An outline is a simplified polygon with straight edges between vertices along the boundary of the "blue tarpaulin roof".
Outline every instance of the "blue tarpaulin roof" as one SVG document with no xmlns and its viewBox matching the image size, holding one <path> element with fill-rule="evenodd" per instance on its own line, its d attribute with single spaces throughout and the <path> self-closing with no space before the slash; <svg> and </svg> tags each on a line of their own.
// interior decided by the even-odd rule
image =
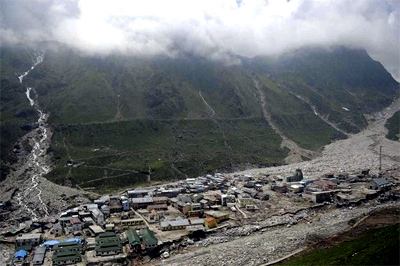
<svg viewBox="0 0 400 266">
<path fill-rule="evenodd" d="M 59 241 L 57 240 L 50 240 L 43 243 L 45 244 L 43 245 L 50 246 L 56 245 L 62 242 Z"/>
<path fill-rule="evenodd" d="M 15 253 L 14 258 L 23 258 L 27 256 L 28 254 L 28 252 L 24 250 L 19 250 L 19 251 Z"/>
<path fill-rule="evenodd" d="M 72 242 L 81 243 L 82 239 L 80 238 L 69 238 L 71 239 L 67 239 L 62 242 L 64 242 L 68 243 Z"/>
</svg>

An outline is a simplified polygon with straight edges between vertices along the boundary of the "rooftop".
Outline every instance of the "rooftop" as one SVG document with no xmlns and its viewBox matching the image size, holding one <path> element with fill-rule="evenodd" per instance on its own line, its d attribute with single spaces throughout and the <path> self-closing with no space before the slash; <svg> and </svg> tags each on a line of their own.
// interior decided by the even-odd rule
<svg viewBox="0 0 400 266">
<path fill-rule="evenodd" d="M 164 220 L 160 222 L 161 227 L 178 226 L 185 226 L 189 225 L 189 221 L 186 219 L 176 219 L 174 220 Z"/>
<path fill-rule="evenodd" d="M 375 178 L 372 180 L 376 185 L 380 186 L 387 185 L 388 183 L 388 181 L 386 179 L 382 178 Z"/>
<path fill-rule="evenodd" d="M 20 235 L 16 237 L 17 242 L 19 240 L 26 240 L 40 238 L 41 236 L 41 234 L 22 234 L 24 235 Z"/>
<path fill-rule="evenodd" d="M 142 239 L 146 246 L 147 245 L 157 245 L 158 241 L 154 234 L 154 232 L 147 228 L 140 230 L 139 235 L 140 235 Z"/>
<path fill-rule="evenodd" d="M 154 202 L 153 199 L 154 198 L 148 197 L 144 197 L 142 198 L 132 198 L 131 201 L 133 203 L 150 203 Z"/>
<path fill-rule="evenodd" d="M 126 233 L 126 235 L 130 244 L 140 244 L 140 238 L 136 231 L 137 230 L 129 229 Z"/>
<path fill-rule="evenodd" d="M 71 224 L 80 224 L 81 222 L 79 218 L 77 217 L 72 217 L 70 220 Z"/>
</svg>

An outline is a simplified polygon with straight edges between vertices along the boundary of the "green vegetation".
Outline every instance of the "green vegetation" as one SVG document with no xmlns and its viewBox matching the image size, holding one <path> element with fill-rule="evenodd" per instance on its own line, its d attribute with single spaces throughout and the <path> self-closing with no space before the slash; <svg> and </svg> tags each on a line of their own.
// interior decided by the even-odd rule
<svg viewBox="0 0 400 266">
<path fill-rule="evenodd" d="M 314 114 L 309 105 L 303 102 L 293 95 L 288 92 L 281 89 L 273 82 L 265 77 L 261 79 L 268 109 L 271 114 L 273 120 L 288 137 L 298 143 L 301 147 L 312 150 L 315 150 L 329 143 L 333 140 L 337 139 L 346 138 L 343 134 L 337 131 L 327 124 Z"/>
<path fill-rule="evenodd" d="M 228 170 L 246 163 L 264 165 L 281 164 L 288 151 L 280 149 L 280 139 L 264 121 L 258 95 L 252 77 L 256 77 L 265 95 L 267 106 L 272 118 L 283 132 L 302 147 L 316 151 L 333 140 L 345 137 L 314 114 L 311 104 L 323 115 L 342 129 L 349 132 L 357 132 L 367 125 L 363 113 L 379 110 L 389 104 L 396 95 L 398 85 L 380 64 L 372 60 L 364 51 L 339 48 L 332 51 L 304 50 L 276 59 L 257 58 L 253 59 L 242 58 L 242 64 L 230 66 L 190 55 L 179 58 L 158 57 L 142 58 L 116 54 L 100 57 L 85 55 L 59 44 L 48 44 L 44 62 L 36 67 L 27 77 L 24 84 L 34 88 L 40 100 L 41 107 L 50 113 L 49 121 L 55 129 L 52 146 L 56 167 L 47 177 L 58 183 L 104 190 L 136 185 L 148 182 L 148 173 L 151 168 L 151 182 L 197 175 L 217 170 Z M 13 48 L 2 48 L 1 55 L 1 170 L 3 177 L 7 172 L 8 166 L 14 157 L 12 151 L 13 145 L 29 128 L 29 124 L 37 119 L 37 114 L 29 105 L 24 93 L 26 88 L 18 83 L 17 75 L 31 67 L 30 56 L 25 49 Z M 81 163 L 79 167 L 64 167 L 70 156 L 75 161 Z M 218 120 L 219 126 L 211 119 L 212 112 L 208 105 L 216 112 L 212 117 Z M 224 145 L 224 134 L 229 147 Z M 199 96 L 200 91 L 207 103 Z"/>
<path fill-rule="evenodd" d="M 16 141 L 30 130 L 31 128 L 30 124 L 37 119 L 37 114 L 34 108 L 30 106 L 25 94 L 26 87 L 20 84 L 18 78 L 19 75 L 31 67 L 29 60 L 23 60 L 23 56 L 27 56 L 26 52 L 18 49 L 11 52 L 5 52 L 1 47 L 0 52 L 0 86 L 1 90 L 0 97 L 0 155 L 1 159 L 0 166 L 0 181 L 4 179 L 9 172 L 9 165 L 16 161 L 16 157 L 12 151 Z"/>
<path fill-rule="evenodd" d="M 295 257 L 283 262 L 281 265 L 399 265 L 400 227 L 400 223 L 394 225 L 376 229 L 370 229 L 362 235 L 353 240 L 343 242 L 336 246 L 330 248 L 314 250 Z"/>
<path fill-rule="evenodd" d="M 265 165 L 281 164 L 288 152 L 280 149 L 281 139 L 261 117 L 242 119 L 226 119 L 218 121 L 225 135 L 229 147 L 225 147 L 223 137 L 217 125 L 211 120 L 138 120 L 120 122 L 89 124 L 61 125 L 57 127 L 52 147 L 56 160 L 56 169 L 46 177 L 58 183 L 65 183 L 87 188 L 94 187 L 98 189 L 113 189 L 146 183 L 149 170 L 151 170 L 151 181 L 156 182 L 162 180 L 183 178 L 211 172 L 218 170 L 230 170 L 233 166 L 243 165 L 247 163 Z M 75 162 L 85 163 L 77 168 L 64 167 L 69 159 L 68 153 Z M 66 178 L 70 169 L 71 175 Z"/>
<path fill-rule="evenodd" d="M 397 111 L 392 117 L 388 119 L 385 125 L 385 126 L 388 130 L 388 134 L 386 136 L 387 138 L 392 140 L 399 141 L 400 139 L 400 111 Z"/>
</svg>

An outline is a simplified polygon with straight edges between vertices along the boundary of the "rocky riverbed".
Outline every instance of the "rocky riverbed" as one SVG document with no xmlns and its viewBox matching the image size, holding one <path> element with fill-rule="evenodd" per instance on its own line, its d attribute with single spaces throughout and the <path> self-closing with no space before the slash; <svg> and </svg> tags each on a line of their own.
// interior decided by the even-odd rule
<svg viewBox="0 0 400 266">
<path fill-rule="evenodd" d="M 354 208 L 337 209 L 332 206 L 322 210 L 314 210 L 302 212 L 292 216 L 282 217 L 278 218 L 289 223 L 285 226 L 281 226 L 261 229 L 254 226 L 250 231 L 251 225 L 247 229 L 243 227 L 223 231 L 196 244 L 167 259 L 163 260 L 151 261 L 148 265 L 170 265 L 174 266 L 197 265 L 259 265 L 273 261 L 289 254 L 296 250 L 304 247 L 309 243 L 344 232 L 350 228 L 348 221 L 355 218 L 364 216 L 375 210 L 391 206 L 400 206 L 400 203 L 388 203 L 377 206 L 370 204 Z M 306 215 L 309 220 L 293 224 L 293 221 L 302 220 Z M 256 228 L 255 232 L 248 234 Z"/>
<path fill-rule="evenodd" d="M 42 177 L 52 169 L 51 155 L 48 151 L 50 144 L 52 135 L 52 131 L 51 127 L 47 121 L 50 115 L 41 108 L 39 99 L 34 88 L 26 87 L 25 93 L 30 105 L 38 112 L 38 121 L 32 126 L 32 130 L 22 137 L 17 144 L 18 149 L 13 150 L 17 153 L 18 161 L 12 168 L 14 169 L 10 174 L 5 181 L 0 184 L 0 200 L 4 202 L 12 202 L 12 211 L 7 223 L 11 224 L 16 220 L 22 221 L 32 219 L 38 219 L 49 216 L 51 213 L 56 214 L 64 207 L 69 206 L 68 199 L 80 197 L 79 201 L 87 201 L 82 192 L 71 188 L 58 186 Z M 24 80 L 37 66 L 43 62 L 45 55 L 44 51 L 33 53 L 32 67 L 18 76 L 20 83 L 24 85 Z"/>
</svg>

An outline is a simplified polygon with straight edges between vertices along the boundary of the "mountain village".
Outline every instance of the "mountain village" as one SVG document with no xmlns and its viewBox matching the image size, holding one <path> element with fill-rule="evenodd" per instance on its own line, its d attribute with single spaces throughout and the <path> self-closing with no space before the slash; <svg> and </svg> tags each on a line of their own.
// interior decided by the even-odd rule
<svg viewBox="0 0 400 266">
<path fill-rule="evenodd" d="M 317 210 L 322 209 L 351 208 L 359 205 L 372 203 L 377 204 L 390 201 L 397 201 L 400 197 L 398 170 L 388 171 L 378 175 L 373 175 L 366 169 L 358 173 L 325 174 L 319 178 L 312 180 L 303 175 L 301 168 L 290 176 L 272 175 L 265 175 L 214 174 L 163 185 L 126 191 L 121 194 L 104 196 L 90 203 L 60 211 L 58 216 L 26 221 L 7 225 L 3 224 L 1 243 L 15 246 L 15 252 L 12 259 L 12 265 L 69 265 L 137 265 L 143 262 L 165 259 L 179 252 L 187 246 L 229 229 L 258 224 L 255 231 L 263 230 L 268 227 L 289 226 L 299 223 L 312 223 L 312 217 L 303 214 L 299 219 L 293 219 L 293 215 L 301 211 L 310 209 Z M 2 203 L 1 219 L 7 219 L 7 206 Z M 289 219 L 275 219 L 290 213 Z"/>
</svg>

